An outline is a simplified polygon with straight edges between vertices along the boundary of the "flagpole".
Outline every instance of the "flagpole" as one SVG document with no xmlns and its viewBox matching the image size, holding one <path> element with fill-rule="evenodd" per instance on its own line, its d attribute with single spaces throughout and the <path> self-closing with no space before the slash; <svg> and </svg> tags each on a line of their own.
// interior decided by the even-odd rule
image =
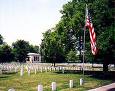
<svg viewBox="0 0 115 91">
<path fill-rule="evenodd" d="M 83 48 L 83 80 L 84 78 L 84 67 L 85 55 L 85 34 L 86 28 L 84 26 L 84 41 L 83 45 L 84 43 Z"/>
<path fill-rule="evenodd" d="M 84 74 L 85 76 L 84 72 L 85 74 L 84 68 L 85 56 L 85 35 L 86 27 L 85 25 L 83 31 L 84 29 L 84 38 L 83 36 L 84 40 L 84 41 L 83 45 L 84 43 L 83 48 L 83 80 L 84 78 Z M 87 9 L 87 5 L 86 3 L 86 7 L 85 18 L 85 24 L 86 22 L 86 18 L 88 13 Z"/>
</svg>

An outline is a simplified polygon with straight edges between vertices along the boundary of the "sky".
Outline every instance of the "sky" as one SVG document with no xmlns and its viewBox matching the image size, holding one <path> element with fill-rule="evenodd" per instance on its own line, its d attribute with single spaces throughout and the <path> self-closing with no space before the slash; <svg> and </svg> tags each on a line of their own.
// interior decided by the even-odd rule
<svg viewBox="0 0 115 91">
<path fill-rule="evenodd" d="M 42 33 L 43 33 L 49 29 L 53 28 L 59 21 L 61 17 L 61 15 L 59 11 L 62 9 L 63 4 L 64 4 L 71 0 L 0 0 L 0 33 L 3 37 L 5 42 L 10 45 L 14 42 L 21 39 L 29 42 L 30 44 L 35 45 L 39 45 L 41 42 L 42 37 L 43 39 Z"/>
</svg>

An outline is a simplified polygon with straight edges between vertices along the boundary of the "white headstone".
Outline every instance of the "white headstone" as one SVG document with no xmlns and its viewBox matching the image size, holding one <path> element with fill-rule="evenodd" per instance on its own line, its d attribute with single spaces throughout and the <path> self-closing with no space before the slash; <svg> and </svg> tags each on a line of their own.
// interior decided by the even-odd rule
<svg viewBox="0 0 115 91">
<path fill-rule="evenodd" d="M 59 67 L 56 67 L 56 71 L 59 71 Z"/>
<path fill-rule="evenodd" d="M 40 71 L 43 72 L 43 68 L 41 67 Z"/>
<path fill-rule="evenodd" d="M 31 71 L 32 70 L 28 69 L 28 76 L 30 76 Z"/>
<path fill-rule="evenodd" d="M 10 65 L 9 69 L 10 73 L 12 71 L 12 67 Z"/>
<path fill-rule="evenodd" d="M 56 91 L 56 82 L 52 82 L 51 87 L 52 85 L 52 91 Z"/>
<path fill-rule="evenodd" d="M 42 85 L 38 85 L 38 90 L 36 91 L 43 91 L 43 86 Z"/>
<path fill-rule="evenodd" d="M 59 70 L 62 70 L 62 67 L 59 67 Z"/>
<path fill-rule="evenodd" d="M 2 74 L 2 69 L 0 69 L 0 74 Z"/>
<path fill-rule="evenodd" d="M 83 83 L 83 78 L 80 78 L 80 86 L 82 86 L 84 82 Z"/>
<path fill-rule="evenodd" d="M 9 89 L 8 91 L 15 91 L 15 89 L 11 88 L 13 89 Z"/>
<path fill-rule="evenodd" d="M 70 88 L 73 88 L 73 80 L 70 80 L 69 85 Z"/>
<path fill-rule="evenodd" d="M 15 72 L 17 72 L 17 67 L 15 67 Z"/>
<path fill-rule="evenodd" d="M 23 67 L 21 67 L 20 72 L 20 76 L 23 76 L 24 71 Z"/>
<path fill-rule="evenodd" d="M 27 73 L 29 68 L 27 65 L 26 68 Z"/>
<path fill-rule="evenodd" d="M 48 68 L 51 70 L 49 71 L 52 71 L 52 67 Z"/>
<path fill-rule="evenodd" d="M 37 69 L 35 67 L 35 75 L 37 73 Z"/>
<path fill-rule="evenodd" d="M 48 70 L 48 68 L 46 66 L 45 69 L 46 73 Z"/>
<path fill-rule="evenodd" d="M 55 71 L 55 67 L 53 67 L 53 71 Z"/>
<path fill-rule="evenodd" d="M 62 69 L 62 73 L 64 74 L 64 66 Z"/>
</svg>

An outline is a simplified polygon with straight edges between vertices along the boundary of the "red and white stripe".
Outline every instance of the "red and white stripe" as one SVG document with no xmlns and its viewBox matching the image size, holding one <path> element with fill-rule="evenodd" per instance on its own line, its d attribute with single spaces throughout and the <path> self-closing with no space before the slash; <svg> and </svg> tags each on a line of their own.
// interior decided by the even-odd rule
<svg viewBox="0 0 115 91">
<path fill-rule="evenodd" d="M 90 38 L 91 50 L 93 55 L 96 55 L 97 51 L 96 44 L 96 34 L 95 34 L 93 25 L 90 21 L 90 17 L 87 12 L 86 21 L 86 25 L 85 26 L 89 28 Z"/>
</svg>

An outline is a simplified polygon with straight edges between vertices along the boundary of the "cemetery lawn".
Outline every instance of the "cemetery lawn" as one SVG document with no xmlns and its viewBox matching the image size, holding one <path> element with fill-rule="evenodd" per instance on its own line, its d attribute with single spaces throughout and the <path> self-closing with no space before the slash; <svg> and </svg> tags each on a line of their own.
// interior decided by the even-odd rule
<svg viewBox="0 0 115 91">
<path fill-rule="evenodd" d="M 82 74 L 72 73 L 64 73 L 66 74 L 51 72 L 44 72 L 42 73 L 38 72 L 37 74 L 31 73 L 31 74 L 29 77 L 26 71 L 22 77 L 20 77 L 20 73 L 18 72 L 19 73 L 14 73 L 0 74 L 0 91 L 8 91 L 8 89 L 13 88 L 17 91 L 37 91 L 37 88 L 38 84 L 42 84 L 43 86 L 44 91 L 51 91 L 51 82 L 55 81 L 57 84 L 57 91 L 84 91 L 94 88 L 107 84 L 112 83 L 112 80 L 103 80 L 92 77 L 88 75 L 85 75 L 85 84 L 82 86 L 79 85 L 79 80 L 82 76 L 83 78 Z M 70 89 L 69 86 L 69 80 L 74 80 L 74 88 Z"/>
</svg>

